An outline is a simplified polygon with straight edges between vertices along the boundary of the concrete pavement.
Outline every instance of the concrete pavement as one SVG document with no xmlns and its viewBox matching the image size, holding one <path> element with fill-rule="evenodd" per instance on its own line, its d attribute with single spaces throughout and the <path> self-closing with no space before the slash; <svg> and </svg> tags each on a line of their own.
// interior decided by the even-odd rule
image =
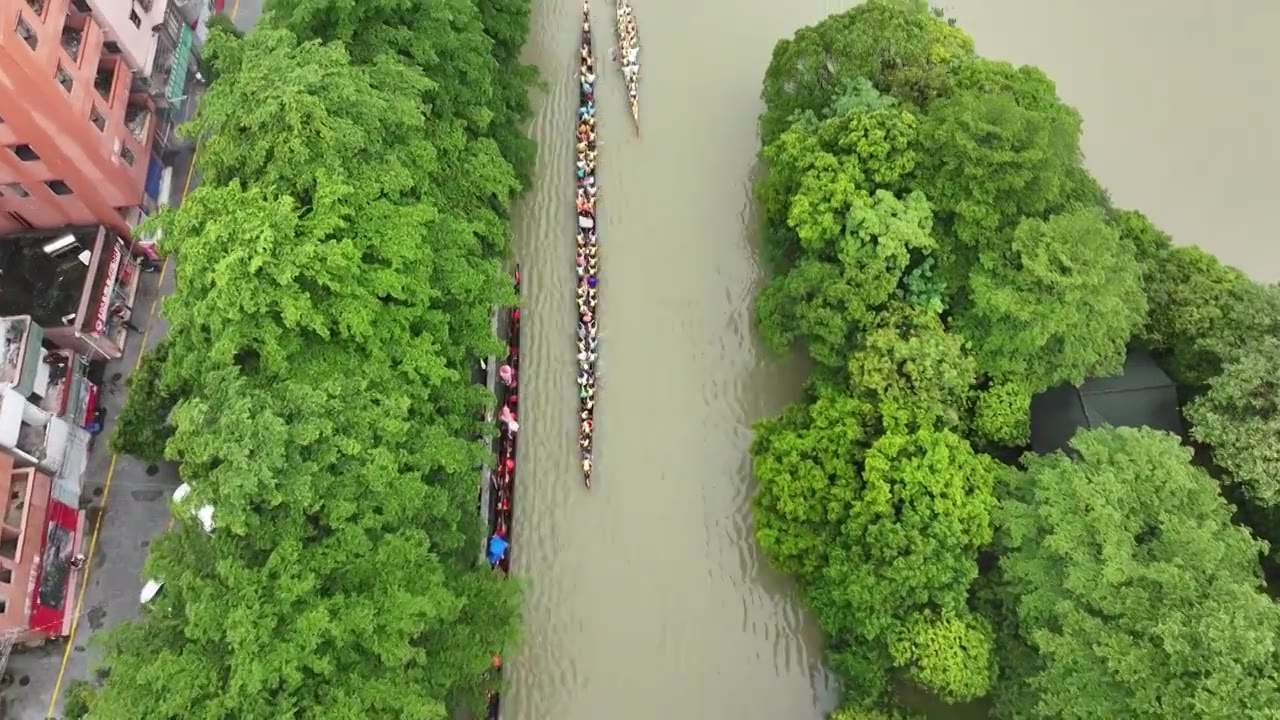
<svg viewBox="0 0 1280 720">
<path fill-rule="evenodd" d="M 125 382 L 140 361 L 141 354 L 154 348 L 166 334 L 167 322 L 160 313 L 161 300 L 172 292 L 175 274 L 172 261 L 166 262 L 160 274 L 143 274 L 134 307 L 141 333 L 131 335 L 124 358 L 107 366 L 100 402 L 108 411 L 103 433 L 98 437 L 86 471 L 81 507 L 86 509 L 89 538 L 82 550 L 89 556 L 89 570 L 77 592 L 77 616 L 71 640 L 32 650 L 16 650 L 10 657 L 6 673 L 15 680 L 0 696 L 0 718 L 7 720 L 42 720 L 59 717 L 68 684 L 78 679 L 89 679 L 100 651 L 91 641 L 92 635 L 138 616 L 143 569 L 151 541 L 170 524 L 170 496 L 179 483 L 175 466 L 167 463 L 149 466 L 129 456 L 112 456 L 108 442 L 127 393 Z M 179 205 L 186 193 L 198 186 L 199 176 L 191 164 L 198 159 L 198 149 L 174 162 L 171 204 Z M 238 27 L 248 32 L 261 14 L 262 0 L 230 0 L 227 11 Z"/>
</svg>

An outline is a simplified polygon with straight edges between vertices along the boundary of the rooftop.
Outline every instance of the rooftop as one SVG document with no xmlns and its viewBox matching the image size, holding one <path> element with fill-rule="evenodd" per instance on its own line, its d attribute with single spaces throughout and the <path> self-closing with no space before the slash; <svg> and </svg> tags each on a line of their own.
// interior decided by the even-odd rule
<svg viewBox="0 0 1280 720">
<path fill-rule="evenodd" d="M 1117 376 L 1089 379 L 1079 387 L 1064 385 L 1041 393 L 1033 398 L 1031 405 L 1032 449 L 1037 453 L 1044 454 L 1067 448 L 1076 431 L 1082 428 L 1113 427 L 1147 427 L 1169 432 L 1182 437 L 1183 429 L 1175 384 L 1145 351 L 1133 349 L 1127 355 L 1123 371 Z"/>
<path fill-rule="evenodd" d="M 64 325 L 63 317 L 77 313 L 88 273 L 91 255 L 101 228 L 90 226 L 10 235 L 0 239 L 0 315 L 14 315 L 29 314 L 36 323 L 49 328 Z"/>
<path fill-rule="evenodd" d="M 24 359 L 25 339 L 30 322 L 28 317 L 24 316 L 0 317 L 0 384 L 11 385 L 16 384 L 21 374 Z"/>
</svg>

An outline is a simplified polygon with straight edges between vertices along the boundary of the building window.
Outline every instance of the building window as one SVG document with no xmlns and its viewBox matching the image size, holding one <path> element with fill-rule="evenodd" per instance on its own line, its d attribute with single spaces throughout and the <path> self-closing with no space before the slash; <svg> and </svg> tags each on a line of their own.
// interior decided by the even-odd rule
<svg viewBox="0 0 1280 720">
<path fill-rule="evenodd" d="M 105 100 L 109 101 L 114 80 L 115 70 L 115 63 L 104 65 L 100 65 L 95 76 L 94 86 L 100 96 Z"/>
<path fill-rule="evenodd" d="M 91 8 L 87 0 L 72 0 L 71 4 L 74 9 L 78 12 L 87 14 L 91 12 Z"/>
<path fill-rule="evenodd" d="M 8 214 L 12 220 L 27 229 L 34 229 L 33 224 L 28 221 L 24 216 L 17 212 L 9 211 Z"/>
<path fill-rule="evenodd" d="M 78 62 L 80 58 L 80 51 L 84 35 L 84 31 L 83 27 L 75 27 L 73 17 L 68 14 L 67 21 L 61 32 L 61 44 L 66 53 L 73 61 Z"/>
<path fill-rule="evenodd" d="M 44 0 L 27 0 L 27 3 L 37 16 L 43 17 L 45 6 Z"/>
<path fill-rule="evenodd" d="M 59 196 L 65 196 L 74 194 L 71 188 L 62 180 L 51 180 L 49 181 L 45 181 L 45 184 L 52 193 Z"/>
<path fill-rule="evenodd" d="M 140 28 L 141 23 L 141 19 L 136 10 L 132 9 L 130 11 L 129 18 L 130 22 L 134 25 L 135 28 Z"/>
<path fill-rule="evenodd" d="M 5 568 L 0 568 L 0 583 L 7 584 L 12 584 L 12 570 Z"/>
<path fill-rule="evenodd" d="M 105 119 L 94 104 L 91 108 L 89 116 L 90 122 L 101 131 L 105 131 Z"/>
<path fill-rule="evenodd" d="M 18 198 L 25 198 L 29 197 L 29 193 L 21 183 L 10 183 L 8 184 L 0 185 L 0 189 L 3 189 L 5 192 Z"/>
<path fill-rule="evenodd" d="M 39 160 L 39 155 L 27 144 L 18 144 L 10 147 L 11 152 L 24 162 L 31 162 Z"/>
<path fill-rule="evenodd" d="M 33 51 L 38 48 L 38 38 L 33 28 L 25 20 L 20 14 L 16 26 L 16 32 Z"/>
<path fill-rule="evenodd" d="M 105 55 L 117 55 L 121 53 L 120 45 L 114 41 L 104 41 L 102 48 Z"/>
<path fill-rule="evenodd" d="M 55 78 L 59 84 L 63 87 L 65 91 L 69 93 L 72 91 L 74 83 L 71 74 L 59 63 L 56 71 Z"/>
<path fill-rule="evenodd" d="M 135 157 L 131 150 L 126 147 L 122 147 L 120 154 L 121 159 L 128 165 L 131 166 L 135 163 Z"/>
</svg>

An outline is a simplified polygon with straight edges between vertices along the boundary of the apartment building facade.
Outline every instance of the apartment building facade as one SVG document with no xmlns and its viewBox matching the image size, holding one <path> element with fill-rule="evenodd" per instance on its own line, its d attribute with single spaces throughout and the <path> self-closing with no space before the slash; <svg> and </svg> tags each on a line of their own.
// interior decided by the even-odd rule
<svg viewBox="0 0 1280 720">
<path fill-rule="evenodd" d="M 82 551 L 85 520 L 79 504 L 90 436 L 84 425 L 92 419 L 98 397 L 97 388 L 87 379 L 87 360 L 73 351 L 52 347 L 43 329 L 28 316 L 0 317 L 0 489 L 8 499 L 4 518 L 0 526 L 0 633 L 14 633 L 21 642 L 32 644 L 68 634 L 79 568 L 76 558 Z"/>
<path fill-rule="evenodd" d="M 127 213 L 142 202 L 149 173 L 156 174 L 158 165 L 152 158 L 158 125 L 170 134 L 168 111 L 173 101 L 184 99 L 194 43 L 193 29 L 179 12 L 179 0 L 21 0 L 0 0 L 0 96 L 14 101 L 0 104 L 0 233 L 74 225 L 103 224 L 127 238 L 131 233 Z"/>
</svg>

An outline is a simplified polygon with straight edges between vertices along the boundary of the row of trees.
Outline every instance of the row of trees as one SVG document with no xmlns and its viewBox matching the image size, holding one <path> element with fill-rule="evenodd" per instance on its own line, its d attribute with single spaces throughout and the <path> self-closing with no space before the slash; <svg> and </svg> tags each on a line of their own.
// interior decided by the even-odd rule
<svg viewBox="0 0 1280 720">
<path fill-rule="evenodd" d="M 846 684 L 845 720 L 897 717 L 891 688 L 906 681 L 953 703 L 987 698 L 999 715 L 1012 718 L 1263 718 L 1280 714 L 1280 608 L 1266 593 L 1260 569 L 1280 492 L 1280 290 L 1257 284 L 1194 247 L 1176 247 L 1140 213 L 1116 209 L 1081 163 L 1081 119 L 1041 71 L 978 57 L 969 36 L 918 0 L 870 0 L 778 43 L 763 83 L 762 155 L 769 170 L 759 185 L 766 250 L 776 269 L 757 301 L 759 329 L 776 349 L 804 346 L 817 366 L 805 399 L 758 426 L 752 450 L 759 487 L 754 506 L 758 539 L 774 565 L 796 577 L 829 637 L 830 662 Z M 1119 372 L 1133 343 L 1149 347 L 1181 386 L 1192 431 L 1213 461 L 1198 463 L 1176 437 L 1151 430 L 1103 429 L 1077 434 L 1073 455 L 1016 458 L 1029 442 L 1031 396 L 1050 387 Z"/>
<path fill-rule="evenodd" d="M 256 30 L 243 39 L 215 31 L 205 47 L 214 82 L 185 131 L 200 142 L 201 187 L 159 220 L 164 250 L 177 258 L 176 292 L 163 304 L 169 335 L 136 375 L 117 441 L 120 451 L 176 461 L 196 503 L 214 505 L 218 530 L 206 536 L 196 523 L 182 523 L 154 543 L 147 570 L 166 586 L 141 618 L 110 633 L 104 662 L 109 679 L 90 700 L 89 717 L 190 720 L 236 718 L 372 718 L 437 720 L 484 697 L 491 656 L 517 638 L 518 588 L 476 565 L 483 532 L 476 509 L 477 473 L 486 453 L 484 411 L 493 398 L 470 378 L 475 361 L 499 349 L 490 324 L 491 308 L 514 301 L 502 264 L 508 245 L 508 208 L 528 177 L 534 149 L 517 127 L 526 116 L 533 70 L 516 59 L 530 26 L 528 0 L 272 0 Z"/>
</svg>

